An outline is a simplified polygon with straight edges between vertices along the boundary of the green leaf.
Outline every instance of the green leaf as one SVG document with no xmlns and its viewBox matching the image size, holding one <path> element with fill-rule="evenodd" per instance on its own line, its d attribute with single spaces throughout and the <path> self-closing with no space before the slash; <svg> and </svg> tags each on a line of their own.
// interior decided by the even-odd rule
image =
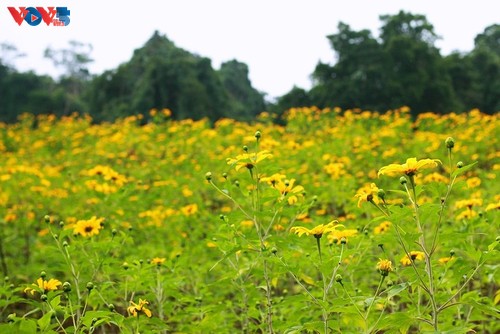
<svg viewBox="0 0 500 334">
<path fill-rule="evenodd" d="M 386 290 L 386 291 L 388 298 L 391 298 L 397 295 L 408 288 L 411 285 L 407 282 L 406 282 L 396 285 L 393 286 Z"/>
<path fill-rule="evenodd" d="M 23 319 L 20 323 L 19 330 L 19 334 L 36 334 L 37 332 L 37 324 L 35 320 L 27 319 Z"/>
<path fill-rule="evenodd" d="M 51 318 L 54 313 L 53 311 L 50 311 L 45 314 L 39 319 L 37 320 L 38 326 L 39 326 L 41 331 L 43 331 L 47 330 L 51 322 Z"/>
<path fill-rule="evenodd" d="M 464 173 L 469 170 L 473 167 L 479 162 L 477 161 L 463 167 L 461 168 L 457 168 L 451 175 L 452 180 L 453 178 L 458 176 Z"/>
<path fill-rule="evenodd" d="M 52 307 L 52 308 L 57 309 L 60 304 L 61 299 L 61 295 L 58 295 L 54 297 L 50 302 L 50 303 Z"/>
<path fill-rule="evenodd" d="M 498 246 L 499 242 L 500 241 L 494 241 L 494 242 L 488 245 L 488 251 L 492 251 L 493 250 Z"/>
</svg>

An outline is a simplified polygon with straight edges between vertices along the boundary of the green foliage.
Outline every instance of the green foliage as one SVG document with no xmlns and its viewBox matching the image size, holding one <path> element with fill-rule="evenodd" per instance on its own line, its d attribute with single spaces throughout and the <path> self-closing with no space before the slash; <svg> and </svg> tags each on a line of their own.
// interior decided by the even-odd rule
<svg viewBox="0 0 500 334">
<path fill-rule="evenodd" d="M 402 12 L 392 16 L 380 16 L 383 24 L 379 41 L 368 30 L 354 31 L 344 23 L 338 24 L 338 33 L 327 37 L 337 55 L 337 60 L 333 66 L 322 63 L 318 64 L 313 74 L 315 85 L 311 91 L 312 100 L 321 106 L 339 106 L 343 108 L 351 108 L 355 107 L 383 111 L 405 105 L 409 106 L 414 114 L 429 111 L 449 112 L 455 109 L 453 91 L 450 79 L 438 50 L 433 45 L 436 38 L 433 27 L 424 16 Z"/>
<path fill-rule="evenodd" d="M 142 113 L 155 109 L 170 108 L 173 119 L 183 119 L 188 118 L 199 119 L 205 117 L 214 120 L 224 117 L 231 117 L 237 119 L 250 119 L 263 110 L 263 97 L 251 87 L 248 77 L 248 70 L 245 64 L 234 61 L 223 64 L 218 72 L 214 70 L 209 59 L 192 54 L 175 46 L 173 42 L 156 32 L 142 48 L 136 50 L 130 62 L 121 65 L 115 70 L 106 72 L 95 78 L 89 88 L 88 97 L 91 113 L 97 121 L 112 120 L 120 116 Z"/>
</svg>

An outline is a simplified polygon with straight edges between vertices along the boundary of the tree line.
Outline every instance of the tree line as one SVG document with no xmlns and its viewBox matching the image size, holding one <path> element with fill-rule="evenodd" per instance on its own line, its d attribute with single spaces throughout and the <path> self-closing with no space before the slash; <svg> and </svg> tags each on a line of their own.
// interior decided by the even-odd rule
<svg viewBox="0 0 500 334">
<path fill-rule="evenodd" d="M 14 46 L 3 44 L 0 62 L 0 121 L 13 123 L 21 113 L 66 115 L 76 112 L 89 114 L 96 122 L 107 121 L 133 114 L 145 114 L 152 108 L 170 108 L 175 119 L 208 117 L 213 120 L 225 117 L 249 121 L 262 111 L 269 111 L 279 115 L 291 107 L 305 106 L 359 108 L 382 112 L 405 105 L 415 114 L 430 111 L 438 113 L 459 112 L 477 108 L 488 113 L 500 112 L 500 25 L 495 24 L 485 28 L 484 32 L 476 36 L 473 50 L 465 53 L 455 52 L 444 57 L 435 45 L 438 38 L 431 23 L 423 16 L 400 11 L 397 15 L 385 15 L 380 17 L 382 25 L 380 36 L 374 37 L 369 30 L 356 31 L 343 22 L 339 23 L 337 33 L 327 36 L 335 56 L 331 63 L 318 63 L 312 74 L 313 84 L 310 90 L 296 87 L 273 102 L 266 101 L 265 94 L 254 88 L 248 77 L 249 69 L 247 65 L 236 60 L 227 61 L 215 70 L 209 58 L 191 53 L 178 47 L 164 35 L 157 32 L 140 48 L 136 50 L 129 61 L 99 75 L 91 75 L 88 70 L 91 60 L 91 45 L 71 41 L 68 49 L 59 50 L 47 49 L 44 55 L 64 70 L 64 75 L 57 79 L 32 72 L 19 72 L 10 63 L 18 54 Z"/>
</svg>

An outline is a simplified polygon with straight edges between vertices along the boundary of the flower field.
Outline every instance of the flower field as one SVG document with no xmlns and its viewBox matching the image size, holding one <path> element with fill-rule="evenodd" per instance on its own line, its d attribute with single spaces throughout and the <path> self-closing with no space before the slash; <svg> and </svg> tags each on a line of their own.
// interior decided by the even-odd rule
<svg viewBox="0 0 500 334">
<path fill-rule="evenodd" d="M 0 268 L 5 278 L 0 286 L 0 333 L 496 333 L 500 332 L 499 242 L 500 162 L 498 115 L 487 115 L 475 110 L 461 114 L 421 114 L 413 121 L 406 107 L 383 114 L 358 110 L 299 108 L 289 110 L 280 123 L 264 112 L 251 124 L 222 119 L 213 124 L 206 120 L 171 121 L 169 110 L 150 110 L 147 123 L 138 115 L 111 123 L 93 124 L 90 118 L 76 115 L 62 118 L 24 114 L 16 124 L 0 124 Z"/>
</svg>

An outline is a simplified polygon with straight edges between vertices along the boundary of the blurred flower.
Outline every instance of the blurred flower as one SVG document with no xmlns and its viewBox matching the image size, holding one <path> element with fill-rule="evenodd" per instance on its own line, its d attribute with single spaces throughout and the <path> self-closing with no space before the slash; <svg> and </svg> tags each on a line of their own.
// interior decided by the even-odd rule
<svg viewBox="0 0 500 334">
<path fill-rule="evenodd" d="M 441 160 L 435 159 L 426 159 L 418 160 L 415 158 L 408 158 L 405 164 L 391 164 L 387 166 L 382 167 L 378 172 L 378 176 L 383 175 L 393 176 L 396 175 L 402 175 L 412 176 L 416 174 L 420 170 L 426 168 L 430 168 L 437 167 L 439 161 Z"/>
<path fill-rule="evenodd" d="M 435 172 L 431 173 L 432 174 L 427 175 L 423 178 L 423 182 L 425 183 L 438 182 L 445 183 L 445 184 L 449 182 L 449 179 L 439 173 Z"/>
<path fill-rule="evenodd" d="M 383 222 L 374 228 L 374 234 L 379 234 L 383 233 L 387 231 L 391 225 L 391 222 L 389 221 L 385 221 Z"/>
<path fill-rule="evenodd" d="M 164 258 L 154 257 L 156 258 L 151 259 L 150 263 L 155 265 L 160 266 L 164 263 L 166 259 Z"/>
<path fill-rule="evenodd" d="M 454 258 L 450 256 L 451 257 L 444 257 L 439 259 L 438 261 L 439 263 L 444 265 L 445 264 L 446 264 L 452 260 Z"/>
<path fill-rule="evenodd" d="M 474 206 L 480 206 L 483 204 L 483 200 L 479 198 L 471 198 L 473 199 L 468 199 L 456 201 L 455 206 L 457 208 L 462 208 L 466 207 L 470 209 Z"/>
<path fill-rule="evenodd" d="M 473 188 L 478 187 L 481 183 L 481 179 L 477 177 L 470 177 L 472 178 L 468 178 L 466 181 L 468 188 Z"/>
<path fill-rule="evenodd" d="M 496 210 L 500 209 L 500 201 L 495 202 L 497 203 L 491 203 L 486 206 L 485 211 Z"/>
<path fill-rule="evenodd" d="M 348 238 L 354 236 L 358 234 L 358 231 L 355 229 L 344 229 L 340 230 L 334 230 L 330 232 L 327 236 L 330 243 L 340 244 L 344 241 L 345 244 L 348 240 Z"/>
<path fill-rule="evenodd" d="M 190 204 L 181 208 L 181 212 L 186 216 L 190 216 L 195 214 L 198 210 L 198 205 L 196 204 Z"/>
<path fill-rule="evenodd" d="M 425 253 L 424 253 L 420 251 L 410 251 L 409 256 L 408 255 L 408 254 L 403 257 L 400 261 L 402 264 L 402 265 L 406 266 L 411 265 L 412 262 L 416 260 L 424 260 L 425 258 Z"/>
<path fill-rule="evenodd" d="M 473 218 L 477 216 L 477 212 L 468 207 L 463 211 L 456 216 L 457 221 L 458 220 L 469 219 Z"/>
<path fill-rule="evenodd" d="M 104 218 L 98 218 L 94 215 L 91 219 L 87 220 L 81 220 L 77 221 L 74 227 L 74 234 L 78 234 L 83 236 L 86 237 L 95 235 L 99 234 L 99 231 L 102 227 L 101 223 L 104 221 Z"/>
<path fill-rule="evenodd" d="M 131 304 L 132 305 L 127 308 L 127 310 L 132 316 L 137 317 L 140 312 L 143 312 L 147 317 L 151 317 L 152 315 L 151 311 L 144 306 L 149 304 L 148 300 L 139 299 L 139 304 L 137 304 L 132 301 L 130 302 Z"/>
</svg>

